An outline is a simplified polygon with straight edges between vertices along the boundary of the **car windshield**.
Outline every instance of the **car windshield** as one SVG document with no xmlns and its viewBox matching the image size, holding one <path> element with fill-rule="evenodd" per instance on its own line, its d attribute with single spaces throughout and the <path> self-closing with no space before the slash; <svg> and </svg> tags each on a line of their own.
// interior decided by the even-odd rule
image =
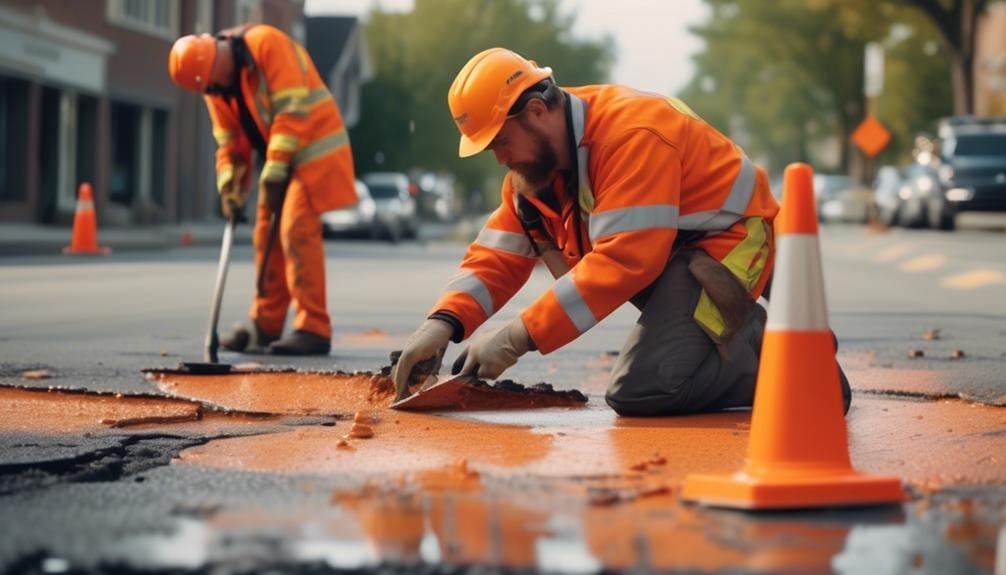
<svg viewBox="0 0 1006 575">
<path fill-rule="evenodd" d="M 843 175 L 833 175 L 819 174 L 814 176 L 814 183 L 815 191 L 820 195 L 828 195 L 849 188 L 854 187 L 854 180 L 850 177 Z"/>
<path fill-rule="evenodd" d="M 943 157 L 960 156 L 1006 156 L 1006 133 L 997 134 L 964 135 L 944 140 L 943 145 Z"/>
<path fill-rule="evenodd" d="M 397 198 L 399 195 L 399 190 L 396 185 L 389 184 L 369 183 L 369 190 L 372 197 L 376 199 L 386 199 Z"/>
</svg>

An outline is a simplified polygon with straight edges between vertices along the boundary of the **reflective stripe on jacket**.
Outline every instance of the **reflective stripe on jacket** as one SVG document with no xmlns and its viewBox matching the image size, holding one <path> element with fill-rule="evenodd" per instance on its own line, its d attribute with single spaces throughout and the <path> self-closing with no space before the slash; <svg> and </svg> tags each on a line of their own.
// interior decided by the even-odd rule
<svg viewBox="0 0 1006 575">
<path fill-rule="evenodd" d="M 544 226 L 572 269 L 520 314 L 540 352 L 548 353 L 575 339 L 651 283 L 665 268 L 680 230 L 701 238 L 690 242 L 723 262 L 733 253 L 731 268 L 755 299 L 760 295 L 772 264 L 770 225 L 778 210 L 765 173 L 748 159 L 739 147 L 700 119 L 680 102 L 614 85 L 567 89 L 577 160 L 579 189 L 566 194 L 565 182 L 555 181 L 558 212 L 537 198 L 528 198 L 541 213 Z M 433 309 L 453 313 L 463 324 L 465 338 L 509 300 L 527 280 L 536 262 L 535 252 L 519 220 L 510 176 L 504 180 L 501 205 L 491 216 Z"/>
<path fill-rule="evenodd" d="M 267 144 L 261 178 L 262 182 L 282 182 L 293 175 L 307 187 L 313 208 L 322 213 L 357 201 L 354 184 L 355 179 L 348 135 L 338 108 L 304 48 L 278 29 L 265 25 L 252 25 L 243 34 L 249 58 L 240 72 L 240 90 L 249 111 Z M 237 103 L 219 95 L 207 95 L 205 99 L 213 122 L 213 133 L 218 145 L 216 160 L 218 188 L 222 189 L 232 180 L 234 163 L 250 164 L 251 145 L 242 130 Z"/>
</svg>

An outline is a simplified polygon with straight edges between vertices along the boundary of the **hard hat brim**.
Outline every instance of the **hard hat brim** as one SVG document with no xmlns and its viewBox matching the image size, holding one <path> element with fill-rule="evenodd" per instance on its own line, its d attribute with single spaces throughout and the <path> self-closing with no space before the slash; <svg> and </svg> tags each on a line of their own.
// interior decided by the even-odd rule
<svg viewBox="0 0 1006 575">
<path fill-rule="evenodd" d="M 476 141 L 463 134 L 460 137 L 458 155 L 462 158 L 470 157 L 482 152 L 487 148 L 496 134 L 492 133 L 488 138 L 480 136 Z"/>
</svg>

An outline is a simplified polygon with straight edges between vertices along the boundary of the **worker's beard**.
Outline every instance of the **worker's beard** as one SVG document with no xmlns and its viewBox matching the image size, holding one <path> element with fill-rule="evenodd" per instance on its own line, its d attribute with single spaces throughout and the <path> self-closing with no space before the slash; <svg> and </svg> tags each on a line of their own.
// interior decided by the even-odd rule
<svg viewBox="0 0 1006 575">
<path fill-rule="evenodd" d="M 556 152 L 544 131 L 528 122 L 522 116 L 518 120 L 530 135 L 535 149 L 533 155 L 536 159 L 526 162 L 516 163 L 509 166 L 510 170 L 522 181 L 522 187 L 528 194 L 550 185 L 558 162 Z"/>
</svg>

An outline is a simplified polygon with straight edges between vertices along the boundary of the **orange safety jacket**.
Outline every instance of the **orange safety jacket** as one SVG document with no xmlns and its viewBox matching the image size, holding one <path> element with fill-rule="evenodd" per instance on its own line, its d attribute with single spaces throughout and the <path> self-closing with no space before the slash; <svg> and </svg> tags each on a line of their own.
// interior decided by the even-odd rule
<svg viewBox="0 0 1006 575">
<path fill-rule="evenodd" d="M 576 169 L 553 182 L 559 211 L 536 197 L 522 196 L 540 212 L 542 226 L 572 269 L 520 314 L 532 339 L 543 354 L 568 344 L 657 279 L 668 263 L 680 233 L 688 236 L 688 246 L 699 246 L 734 272 L 755 299 L 759 296 L 770 274 L 772 259 L 771 223 L 779 209 L 763 170 L 755 166 L 737 145 L 700 119 L 683 102 L 618 86 L 605 85 L 565 89 L 571 146 L 575 146 Z M 537 260 L 536 238 L 521 220 L 517 196 L 509 174 L 503 184 L 501 204 L 488 220 L 431 311 L 452 315 L 462 323 L 464 339 L 501 307 L 526 283 Z M 722 331 L 722 319 L 704 292 L 695 315 L 709 332 Z M 578 189 L 566 185 L 565 176 L 578 182 Z"/>
<path fill-rule="evenodd" d="M 245 187 L 248 182 L 234 182 L 235 164 L 249 166 L 252 141 L 242 127 L 237 99 L 241 97 L 267 145 L 260 178 L 262 182 L 282 182 L 296 176 L 309 192 L 309 200 L 313 208 L 320 213 L 356 202 L 353 165 L 348 136 L 338 107 L 304 48 L 278 29 L 267 25 L 252 25 L 231 42 L 243 40 L 247 50 L 244 64 L 239 71 L 238 91 L 233 98 L 214 94 L 205 97 L 213 125 L 213 135 L 218 145 L 216 156 L 217 184 L 220 190 L 235 184 Z"/>
</svg>

